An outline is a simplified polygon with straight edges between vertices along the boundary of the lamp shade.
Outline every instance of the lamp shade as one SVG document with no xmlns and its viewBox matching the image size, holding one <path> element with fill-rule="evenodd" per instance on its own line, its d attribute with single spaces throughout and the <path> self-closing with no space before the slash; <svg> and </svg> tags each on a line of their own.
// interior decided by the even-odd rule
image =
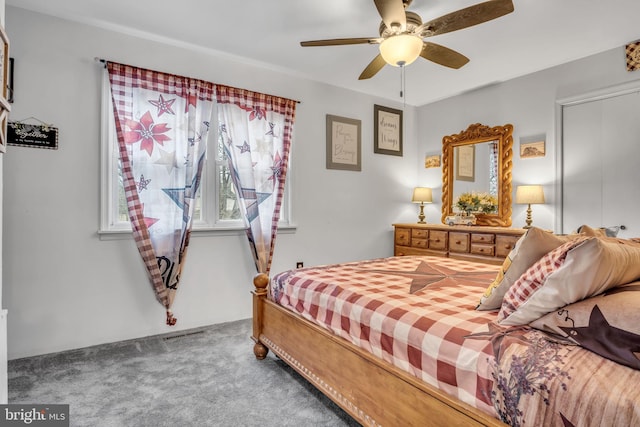
<svg viewBox="0 0 640 427">
<path fill-rule="evenodd" d="M 421 38 L 415 35 L 403 34 L 391 36 L 382 41 L 379 47 L 380 53 L 385 62 L 395 67 L 409 65 L 419 57 L 423 47 L 423 42 Z"/>
<path fill-rule="evenodd" d="M 523 185 L 517 187 L 516 194 L 516 204 L 544 204 L 545 202 L 543 187 L 540 185 Z"/>
<path fill-rule="evenodd" d="M 425 187 L 417 187 L 413 189 L 412 203 L 432 203 L 432 189 Z"/>
</svg>

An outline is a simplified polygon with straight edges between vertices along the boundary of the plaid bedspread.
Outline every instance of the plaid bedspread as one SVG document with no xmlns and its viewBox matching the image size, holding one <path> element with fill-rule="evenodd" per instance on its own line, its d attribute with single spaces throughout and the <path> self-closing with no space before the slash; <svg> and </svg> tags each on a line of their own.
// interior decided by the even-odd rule
<svg viewBox="0 0 640 427">
<path fill-rule="evenodd" d="M 269 297 L 278 303 L 432 385 L 512 426 L 623 426 L 640 425 L 640 372 L 599 356 L 579 346 L 566 344 L 557 338 L 527 326 L 501 327 L 496 322 L 497 312 L 475 311 L 479 297 L 495 276 L 499 267 L 438 257 L 394 257 L 390 258 L 287 271 L 275 276 L 271 283 Z"/>
<path fill-rule="evenodd" d="M 294 270 L 281 273 L 273 278 L 270 288 L 270 297 L 281 305 L 322 326 L 341 337 L 459 399 L 496 417 L 491 397 L 493 382 L 489 361 L 493 353 L 490 341 L 485 339 L 464 339 L 471 334 L 488 333 L 488 323 L 496 318 L 496 313 L 474 310 L 481 294 L 496 276 L 499 266 L 488 265 L 438 257 L 393 257 L 389 258 Z"/>
</svg>

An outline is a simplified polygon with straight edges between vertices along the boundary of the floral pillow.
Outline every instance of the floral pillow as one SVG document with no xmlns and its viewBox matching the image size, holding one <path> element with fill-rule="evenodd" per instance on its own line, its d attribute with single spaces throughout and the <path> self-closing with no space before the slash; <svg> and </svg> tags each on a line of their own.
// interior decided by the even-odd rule
<svg viewBox="0 0 640 427">
<path fill-rule="evenodd" d="M 635 282 L 613 288 L 600 295 L 596 296 L 565 306 L 534 321 L 529 326 L 564 337 L 570 341 L 604 357 L 635 369 L 640 369 L 640 282 Z"/>
<path fill-rule="evenodd" d="M 577 237 L 577 235 L 563 236 L 555 235 L 536 227 L 532 227 L 519 239 L 515 246 L 506 258 L 496 278 L 484 292 L 477 307 L 478 310 L 496 310 L 501 307 L 504 295 L 507 291 L 523 273 L 544 255 L 554 249 L 566 242 Z"/>
<path fill-rule="evenodd" d="M 601 238 L 581 236 L 558 247 L 544 256 L 526 271 L 506 293 L 498 317 L 498 323 L 505 325 L 525 325 L 565 305 L 602 293 L 608 289 L 640 279 L 640 244 L 629 241 L 621 243 Z"/>
</svg>

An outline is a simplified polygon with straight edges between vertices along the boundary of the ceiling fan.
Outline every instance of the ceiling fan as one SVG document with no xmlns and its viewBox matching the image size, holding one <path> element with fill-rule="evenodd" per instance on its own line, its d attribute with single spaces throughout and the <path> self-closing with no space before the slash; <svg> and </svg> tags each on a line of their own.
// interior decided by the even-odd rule
<svg viewBox="0 0 640 427">
<path fill-rule="evenodd" d="M 450 68 L 458 69 L 469 61 L 468 57 L 448 48 L 422 39 L 477 25 L 513 12 L 514 8 L 512 0 L 489 0 L 442 16 L 424 23 L 419 15 L 405 9 L 411 4 L 412 0 L 373 0 L 382 19 L 379 29 L 380 37 L 345 38 L 309 41 L 300 42 L 302 47 L 315 46 L 327 46 L 361 44 L 380 44 L 380 53 L 367 66 L 359 76 L 359 80 L 368 79 L 374 76 L 386 64 L 402 67 L 408 65 L 420 57 Z"/>
</svg>

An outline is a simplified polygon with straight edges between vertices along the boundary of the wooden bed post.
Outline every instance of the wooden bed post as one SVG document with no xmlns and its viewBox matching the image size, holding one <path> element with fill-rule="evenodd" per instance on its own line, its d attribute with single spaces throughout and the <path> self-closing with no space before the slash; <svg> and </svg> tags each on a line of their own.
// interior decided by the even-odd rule
<svg viewBox="0 0 640 427">
<path fill-rule="evenodd" d="M 254 277 L 253 282 L 256 290 L 252 292 L 253 296 L 253 334 L 251 338 L 255 341 L 254 349 L 254 353 L 257 359 L 262 360 L 268 355 L 268 349 L 264 344 L 260 342 L 259 338 L 262 332 L 264 312 L 264 301 L 267 295 L 267 287 L 269 283 L 269 276 L 263 273 L 259 273 Z"/>
</svg>

